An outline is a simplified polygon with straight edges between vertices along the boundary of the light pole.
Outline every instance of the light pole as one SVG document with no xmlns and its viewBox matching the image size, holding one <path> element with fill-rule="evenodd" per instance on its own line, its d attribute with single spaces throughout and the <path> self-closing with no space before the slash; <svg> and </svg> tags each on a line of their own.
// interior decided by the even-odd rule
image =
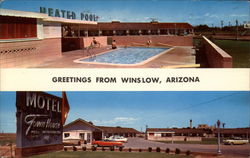
<svg viewBox="0 0 250 158">
<path fill-rule="evenodd" d="M 218 131 L 217 136 L 218 134 L 218 147 L 217 154 L 221 154 L 220 143 L 220 125 L 221 123 L 219 119 L 217 122 Z"/>
</svg>

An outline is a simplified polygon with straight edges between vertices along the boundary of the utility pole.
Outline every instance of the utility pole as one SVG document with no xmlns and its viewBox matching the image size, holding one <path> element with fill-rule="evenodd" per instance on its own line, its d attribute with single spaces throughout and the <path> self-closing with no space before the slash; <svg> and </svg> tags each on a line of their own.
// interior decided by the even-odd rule
<svg viewBox="0 0 250 158">
<path fill-rule="evenodd" d="M 220 122 L 221 124 L 220 120 L 217 121 L 217 125 L 218 133 L 217 131 L 218 145 L 217 154 L 221 154 L 220 143 Z"/>
<path fill-rule="evenodd" d="M 5 0 L 0 0 L 0 10 L 2 8 L 2 4 L 4 1 Z"/>
<path fill-rule="evenodd" d="M 221 29 L 222 29 L 224 25 L 224 21 L 222 19 L 221 21 Z"/>
<path fill-rule="evenodd" d="M 236 18 L 236 40 L 238 40 L 238 20 Z"/>
</svg>

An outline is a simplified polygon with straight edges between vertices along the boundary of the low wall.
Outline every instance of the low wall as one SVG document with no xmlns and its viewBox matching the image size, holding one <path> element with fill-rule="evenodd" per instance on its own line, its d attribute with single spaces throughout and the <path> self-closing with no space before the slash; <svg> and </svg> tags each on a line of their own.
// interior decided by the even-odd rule
<svg viewBox="0 0 250 158">
<path fill-rule="evenodd" d="M 37 64 L 41 63 L 43 59 L 48 58 L 55 56 L 60 56 L 61 54 L 61 38 L 49 38 L 51 39 L 37 40 L 24 41 L 8 42 L 0 42 L 0 67 L 6 67 L 4 68 L 13 67 L 28 67 L 34 65 L 32 64 Z"/>
<path fill-rule="evenodd" d="M 96 41 L 100 43 L 101 46 L 107 46 L 107 36 L 101 36 L 99 37 L 95 37 Z M 92 41 L 93 41 L 93 37 L 84 37 L 83 39 L 83 43 L 82 47 L 84 48 L 90 46 Z"/>
<path fill-rule="evenodd" d="M 148 140 L 159 141 L 173 141 L 171 140 L 176 141 L 202 141 L 202 138 L 200 137 L 192 137 L 180 136 L 166 137 L 160 137 L 150 136 L 149 135 Z"/>
<path fill-rule="evenodd" d="M 93 37 L 78 37 L 80 38 L 75 37 L 73 38 L 62 38 L 62 50 L 63 52 L 75 50 L 86 48 L 86 47 L 90 46 L 92 41 L 93 41 Z M 107 46 L 107 36 L 102 36 L 98 37 L 95 37 L 96 41 L 99 42 L 101 47 L 106 46 Z"/>
<path fill-rule="evenodd" d="M 202 53 L 203 51 L 206 55 L 207 60 L 210 68 L 232 68 L 232 64 L 233 60 L 232 57 L 223 50 L 216 45 L 205 37 L 206 36 L 203 36 L 202 43 Z"/>
<path fill-rule="evenodd" d="M 140 36 L 112 36 L 112 39 L 115 40 L 116 40 L 117 45 L 130 45 L 134 43 L 142 44 L 146 44 L 148 40 L 150 40 L 152 41 L 152 45 L 158 45 L 158 43 L 160 43 L 173 46 L 193 46 L 193 36 L 177 36 L 159 35 L 144 35 Z"/>
</svg>

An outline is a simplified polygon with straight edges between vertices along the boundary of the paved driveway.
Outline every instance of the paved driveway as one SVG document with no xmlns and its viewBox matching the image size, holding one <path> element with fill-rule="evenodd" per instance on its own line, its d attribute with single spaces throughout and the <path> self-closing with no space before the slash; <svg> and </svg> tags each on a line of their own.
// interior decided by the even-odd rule
<svg viewBox="0 0 250 158">
<path fill-rule="evenodd" d="M 167 148 L 171 149 L 169 150 L 174 150 L 177 148 L 181 149 L 183 151 L 189 150 L 192 152 L 197 152 L 216 153 L 217 151 L 217 145 L 213 145 L 193 144 L 170 144 L 152 141 L 146 140 L 143 138 L 128 138 L 128 142 L 125 145 L 126 148 L 130 148 L 128 147 L 135 148 L 146 148 L 150 147 L 154 148 L 159 147 L 165 150 Z M 248 145 L 221 145 L 221 150 L 223 154 L 237 155 L 239 156 L 248 157 L 250 154 L 250 144 L 246 144 Z"/>
</svg>

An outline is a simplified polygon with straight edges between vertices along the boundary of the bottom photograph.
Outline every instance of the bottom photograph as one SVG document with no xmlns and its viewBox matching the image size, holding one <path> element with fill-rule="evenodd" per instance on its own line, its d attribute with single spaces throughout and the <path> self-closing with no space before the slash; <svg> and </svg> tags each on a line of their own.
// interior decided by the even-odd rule
<svg viewBox="0 0 250 158">
<path fill-rule="evenodd" d="M 0 157 L 20 157 L 42 158 L 51 157 L 56 158 L 67 157 L 82 158 L 80 157 L 95 158 L 179 158 L 183 157 L 188 158 L 227 157 L 231 158 L 244 157 L 249 158 L 250 154 L 250 91 L 93 91 L 43 92 L 33 91 L 3 92 L 0 92 Z"/>
</svg>

